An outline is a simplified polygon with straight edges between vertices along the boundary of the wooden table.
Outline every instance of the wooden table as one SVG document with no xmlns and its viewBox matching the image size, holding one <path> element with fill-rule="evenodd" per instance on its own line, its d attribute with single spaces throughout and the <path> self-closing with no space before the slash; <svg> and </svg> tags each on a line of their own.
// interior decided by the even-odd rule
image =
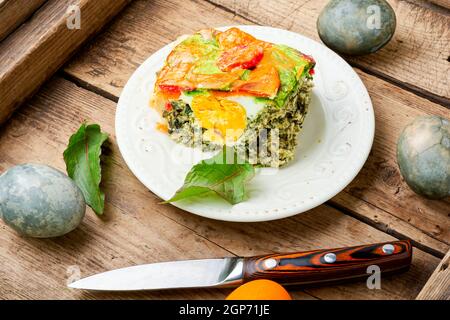
<svg viewBox="0 0 450 320">
<path fill-rule="evenodd" d="M 20 237 L 0 221 L 0 298 L 52 299 L 83 298 L 163 298 L 223 299 L 230 291 L 212 289 L 118 294 L 81 292 L 66 288 L 67 279 L 76 276 L 78 271 L 83 276 L 130 265 L 180 259 L 254 255 L 272 252 L 295 251 L 387 241 L 394 239 L 411 239 L 414 246 L 414 255 L 411 271 L 398 276 L 383 278 L 381 290 L 369 290 L 364 282 L 291 291 L 295 299 L 412 299 L 417 296 L 449 249 L 450 243 L 450 200 L 432 201 L 416 195 L 407 186 L 400 175 L 395 158 L 396 141 L 403 127 L 415 117 L 424 114 L 436 114 L 450 118 L 449 102 L 450 56 L 450 10 L 425 1 L 389 0 L 396 12 L 398 24 L 396 34 L 390 43 L 378 53 L 367 56 L 347 59 L 365 83 L 373 102 L 376 118 L 376 136 L 369 159 L 356 179 L 342 192 L 326 203 L 305 213 L 278 221 L 259 223 L 228 223 L 201 218 L 168 205 L 164 205 L 133 176 L 121 157 L 114 136 L 114 115 L 117 100 L 127 80 L 135 69 L 151 54 L 180 35 L 206 27 L 240 24 L 258 24 L 278 27 L 294 31 L 317 40 L 316 18 L 327 1 L 261 0 L 230 1 L 226 0 L 135 0 L 124 9 L 104 31 L 87 45 L 10 118 L 0 130 L 0 173 L 15 164 L 29 162 L 46 163 L 64 171 L 63 152 L 70 136 L 85 119 L 99 124 L 111 137 L 103 164 L 103 188 L 107 196 L 105 215 L 99 218 L 89 209 L 81 226 L 67 235 L 56 239 L 31 239 Z"/>
</svg>

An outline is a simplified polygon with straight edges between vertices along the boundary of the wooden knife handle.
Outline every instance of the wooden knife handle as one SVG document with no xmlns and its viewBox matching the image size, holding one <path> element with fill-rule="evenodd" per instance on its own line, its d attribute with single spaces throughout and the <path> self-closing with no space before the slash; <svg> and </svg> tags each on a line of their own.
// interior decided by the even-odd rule
<svg viewBox="0 0 450 320">
<path fill-rule="evenodd" d="M 403 241 L 397 241 L 343 248 L 310 251 L 286 254 L 274 254 L 244 258 L 244 282 L 259 279 L 269 279 L 284 284 L 319 284 L 361 278 L 366 278 L 372 274 L 367 269 L 371 264 L 379 267 L 382 275 L 408 270 L 411 263 L 412 255 L 412 247 L 409 240 Z"/>
</svg>

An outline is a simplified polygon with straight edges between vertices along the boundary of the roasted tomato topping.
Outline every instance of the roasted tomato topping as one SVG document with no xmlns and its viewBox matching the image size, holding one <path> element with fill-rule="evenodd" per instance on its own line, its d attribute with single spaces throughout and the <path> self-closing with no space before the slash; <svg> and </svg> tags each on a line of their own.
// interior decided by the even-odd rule
<svg viewBox="0 0 450 320">
<path fill-rule="evenodd" d="M 159 85 L 159 87 L 163 92 L 172 93 L 180 93 L 182 90 L 182 88 L 178 86 L 174 85 Z"/>
<path fill-rule="evenodd" d="M 277 93 L 280 86 L 280 79 L 278 71 L 274 64 L 272 60 L 272 56 L 270 52 L 266 52 L 260 63 L 257 65 L 255 69 L 251 71 L 249 76 L 247 80 L 237 81 L 232 89 L 239 91 L 262 97 L 267 97 L 271 98 L 276 96 Z"/>
<path fill-rule="evenodd" d="M 197 89 L 203 89 L 236 93 L 272 98 L 276 96 L 280 87 L 287 81 L 285 70 L 296 70 L 297 79 L 301 77 L 305 68 L 309 68 L 309 73 L 313 75 L 315 62 L 312 57 L 291 49 L 261 41 L 237 28 L 231 28 L 223 32 L 211 29 L 203 30 L 184 40 L 169 54 L 165 65 L 158 74 L 156 85 L 161 97 L 158 104 L 160 110 L 164 110 L 166 101 L 177 99 L 183 91 L 191 91 Z"/>
<path fill-rule="evenodd" d="M 314 64 L 316 63 L 313 57 L 309 55 L 303 54 L 302 53 L 302 57 L 309 62 Z"/>
<path fill-rule="evenodd" d="M 171 111 L 172 109 L 172 104 L 169 102 L 168 101 L 165 105 L 165 110 L 167 111 Z"/>
<path fill-rule="evenodd" d="M 277 93 L 280 85 L 280 81 L 279 76 L 277 69 L 273 66 L 269 64 L 260 64 L 256 69 L 251 72 L 249 79 L 245 81 L 241 81 L 236 84 L 235 90 L 243 92 L 262 97 L 274 97 Z"/>
<path fill-rule="evenodd" d="M 264 54 L 264 50 L 263 46 L 256 42 L 249 45 L 241 45 L 227 50 L 222 53 L 217 62 L 218 67 L 223 71 L 229 71 L 235 68 L 250 69 L 256 67 L 262 59 Z"/>
<path fill-rule="evenodd" d="M 236 71 L 226 73 L 208 74 L 191 74 L 187 76 L 190 82 L 194 83 L 196 88 L 203 88 L 217 90 L 228 90 L 231 84 L 239 78 L 240 74 L 239 70 L 234 70 Z"/>
<path fill-rule="evenodd" d="M 225 50 L 239 46 L 246 46 L 258 40 L 249 34 L 244 32 L 237 28 L 231 28 L 217 35 L 217 40 L 221 48 Z"/>
</svg>

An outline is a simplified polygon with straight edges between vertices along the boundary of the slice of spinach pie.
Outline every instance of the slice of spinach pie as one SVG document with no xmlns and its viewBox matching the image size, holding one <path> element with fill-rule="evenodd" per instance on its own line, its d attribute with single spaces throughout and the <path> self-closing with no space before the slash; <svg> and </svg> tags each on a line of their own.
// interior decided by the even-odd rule
<svg viewBox="0 0 450 320">
<path fill-rule="evenodd" d="M 159 127 L 167 132 L 174 141 L 193 147 L 200 147 L 206 150 L 216 150 L 226 144 L 239 146 L 251 162 L 265 166 L 281 166 L 293 159 L 298 135 L 307 112 L 312 88 L 315 62 L 313 58 L 285 45 L 274 44 L 259 40 L 237 28 L 231 28 L 223 32 L 212 29 L 202 30 L 186 38 L 177 45 L 168 56 L 163 67 L 157 75 L 152 102 L 152 106 L 160 112 L 164 120 Z"/>
</svg>

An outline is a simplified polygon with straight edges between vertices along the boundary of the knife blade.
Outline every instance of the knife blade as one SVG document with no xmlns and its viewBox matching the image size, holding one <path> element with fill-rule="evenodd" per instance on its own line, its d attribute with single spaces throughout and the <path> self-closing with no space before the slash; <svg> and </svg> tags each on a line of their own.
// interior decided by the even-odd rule
<svg viewBox="0 0 450 320">
<path fill-rule="evenodd" d="M 239 283 L 242 275 L 242 259 L 236 258 L 222 258 L 217 259 L 189 260 L 157 263 L 128 267 L 105 272 L 88 277 L 69 284 L 69 288 L 100 291 L 133 291 L 178 288 L 213 287 L 226 282 L 231 284 L 233 275 L 236 274 L 236 279 Z"/>
<path fill-rule="evenodd" d="M 380 269 L 382 275 L 405 271 L 409 268 L 412 258 L 412 247 L 409 240 L 389 242 L 342 248 L 316 250 L 284 254 L 271 254 L 252 257 L 232 257 L 216 259 L 190 260 L 156 263 L 129 267 L 105 272 L 88 277 L 69 284 L 69 288 L 100 291 L 130 291 L 209 287 L 233 287 L 252 280 L 261 279 L 273 280 L 285 285 L 293 284 L 300 285 L 323 284 L 352 279 L 359 279 L 368 277 L 367 268 L 372 265 L 377 265 Z"/>
</svg>

